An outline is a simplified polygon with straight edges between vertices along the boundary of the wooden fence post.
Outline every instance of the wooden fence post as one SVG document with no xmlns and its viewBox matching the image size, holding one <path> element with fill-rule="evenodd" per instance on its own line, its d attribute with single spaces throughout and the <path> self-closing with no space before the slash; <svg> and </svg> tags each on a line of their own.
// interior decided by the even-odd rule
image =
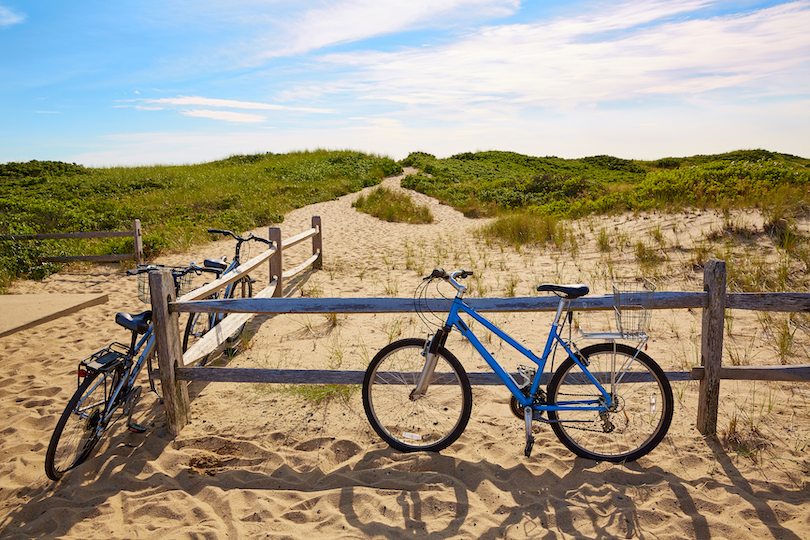
<svg viewBox="0 0 810 540">
<path fill-rule="evenodd" d="M 140 265 L 144 263 L 143 250 L 143 240 L 142 236 L 141 223 L 139 219 L 135 219 L 133 222 L 134 252 L 136 264 Z"/>
<path fill-rule="evenodd" d="M 268 234 L 268 239 L 274 243 L 276 251 L 273 255 L 270 256 L 269 265 L 270 281 L 272 282 L 273 278 L 277 280 L 276 287 L 273 293 L 273 297 L 281 297 L 283 285 L 282 282 L 283 278 L 282 275 L 283 271 L 282 264 L 282 242 L 281 229 L 276 227 L 270 227 Z"/>
<path fill-rule="evenodd" d="M 183 367 L 183 357 L 180 338 L 179 315 L 168 311 L 169 303 L 175 301 L 175 289 L 173 277 L 168 269 L 149 271 L 149 280 L 152 310 L 152 322 L 155 334 L 155 350 L 158 356 L 163 396 L 167 417 L 167 422 L 170 432 L 176 436 L 189 421 L 190 402 L 186 382 L 177 379 L 175 367 Z"/>
<path fill-rule="evenodd" d="M 319 216 L 312 216 L 312 228 L 317 228 L 319 233 L 312 237 L 312 255 L 318 254 L 318 258 L 312 264 L 313 269 L 323 269 L 323 260 L 322 243 L 323 233 L 321 217 Z"/>
<path fill-rule="evenodd" d="M 705 369 L 704 377 L 700 380 L 697 419 L 696 426 L 699 432 L 704 435 L 715 435 L 717 428 L 720 376 L 722 361 L 724 324 L 726 300 L 726 265 L 724 261 L 709 259 L 704 268 L 704 291 L 708 292 L 708 306 L 703 310 L 701 348 L 701 364 Z"/>
</svg>

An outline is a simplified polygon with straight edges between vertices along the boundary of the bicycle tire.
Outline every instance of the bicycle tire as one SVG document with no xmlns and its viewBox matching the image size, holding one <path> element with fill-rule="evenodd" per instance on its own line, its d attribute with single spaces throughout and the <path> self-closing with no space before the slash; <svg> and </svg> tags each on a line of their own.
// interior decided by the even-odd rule
<svg viewBox="0 0 810 540">
<path fill-rule="evenodd" d="M 228 299 L 232 299 L 253 298 L 253 286 L 251 278 L 247 275 L 233 283 L 228 292 Z M 230 336 L 226 339 L 230 343 L 237 341 L 240 337 L 247 323 L 244 323 Z M 221 320 L 225 318 L 227 314 L 223 314 L 220 319 Z"/>
<path fill-rule="evenodd" d="M 45 466 L 46 475 L 52 480 L 57 481 L 68 471 L 74 468 L 86 460 L 100 439 L 100 435 L 97 429 L 99 420 L 103 415 L 107 407 L 107 397 L 106 392 L 112 383 L 113 377 L 109 374 L 96 372 L 87 375 L 72 397 L 61 416 L 53 433 L 46 453 Z"/>
<path fill-rule="evenodd" d="M 439 358 L 431 385 L 423 398 L 412 400 L 410 395 L 425 364 L 425 358 L 421 354 L 427 344 L 424 339 L 411 338 L 393 342 L 377 353 L 366 370 L 362 390 L 364 410 L 371 425 L 377 434 L 393 448 L 402 452 L 425 451 L 438 452 L 456 441 L 465 429 L 470 417 L 472 405 L 472 392 L 468 377 L 463 367 L 453 354 L 441 347 L 438 352 Z"/>
<path fill-rule="evenodd" d="M 673 416 L 674 400 L 670 384 L 663 371 L 646 353 L 624 344 L 602 343 L 586 347 L 580 351 L 590 372 L 611 393 L 610 376 L 614 360 L 618 366 L 630 362 L 615 391 L 617 408 L 604 414 L 594 411 L 549 411 L 548 417 L 555 434 L 564 445 L 578 456 L 598 461 L 620 462 L 636 460 L 653 450 L 666 435 Z M 571 358 L 567 358 L 554 374 L 547 387 L 548 404 L 559 405 L 572 397 L 576 399 L 601 397 L 592 383 Z"/>
<path fill-rule="evenodd" d="M 189 315 L 186 325 L 182 347 L 182 351 L 185 352 L 207 333 L 213 326 L 212 322 L 214 319 L 212 315 L 207 313 L 196 313 L 192 312 Z M 199 365 L 205 365 L 211 354 L 200 357 Z M 218 295 L 214 294 L 205 299 L 216 299 Z"/>
</svg>

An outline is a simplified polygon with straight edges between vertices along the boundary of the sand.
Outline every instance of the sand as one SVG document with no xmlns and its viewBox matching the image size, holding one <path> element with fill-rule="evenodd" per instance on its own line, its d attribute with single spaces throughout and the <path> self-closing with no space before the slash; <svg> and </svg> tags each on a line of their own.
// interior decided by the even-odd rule
<svg viewBox="0 0 810 540">
<path fill-rule="evenodd" d="M 697 382 L 674 382 L 676 412 L 669 434 L 653 453 L 629 464 L 598 463 L 573 456 L 543 424 L 535 427 L 536 444 L 531 458 L 523 457 L 523 425 L 510 413 L 505 389 L 475 386 L 472 419 L 460 439 L 440 454 L 395 452 L 379 439 L 366 421 L 359 393 L 317 404 L 265 384 L 191 383 L 191 421 L 176 438 L 167 432 L 163 410 L 152 394 L 143 396 L 134 419 L 150 428 L 144 435 L 127 432 L 120 420 L 87 462 L 55 483 L 44 476 L 44 456 L 53 427 L 76 386 L 75 368 L 79 360 L 112 341 L 127 341 L 127 333 L 114 324 L 114 312 L 148 309 L 137 298 L 135 280 L 116 265 L 73 268 L 40 281 L 15 283 L 12 293 L 107 294 L 110 301 L 0 339 L 0 537 L 7 539 L 53 538 L 480 538 L 810 538 L 810 459 L 810 384 L 722 382 L 718 440 L 701 436 L 695 429 Z M 691 252 L 709 233 L 723 228 L 724 217 L 710 212 L 592 218 L 570 225 L 577 255 L 550 247 L 513 249 L 482 240 L 473 231 L 483 224 L 419 194 L 413 200 L 430 206 L 436 219 L 430 226 L 386 223 L 353 210 L 354 194 L 291 212 L 281 225 L 284 239 L 308 228 L 312 214 L 323 217 L 325 268 L 287 283 L 285 297 L 411 296 L 423 276 L 435 266 L 476 270 L 469 283 L 472 296 L 530 296 L 537 282 L 585 282 L 598 294 L 610 291 L 611 275 L 639 275 L 632 247 L 634 239 L 659 237 L 668 260 L 657 282 L 661 290 L 701 290 L 701 272 L 690 265 Z M 256 316 L 248 325 L 248 338 L 214 360 L 219 366 L 360 369 L 391 339 L 426 335 L 429 329 L 413 314 L 384 315 Z M 648 352 L 667 371 L 685 371 L 699 361 L 700 310 L 655 311 Z M 727 321 L 725 363 L 778 364 L 781 360 L 774 345 L 774 326 L 755 313 L 734 312 Z M 540 350 L 550 314 L 495 314 L 492 318 L 532 349 Z M 184 253 L 161 257 L 157 262 L 176 265 L 232 253 L 234 242 L 224 240 Z M 447 344 L 469 371 L 484 371 L 485 365 L 456 334 Z M 808 364 L 806 328 L 799 325 L 788 362 Z M 482 337 L 508 368 L 518 361 L 497 339 Z M 594 328 L 609 324 L 608 314 L 577 316 L 582 327 Z M 292 268 L 307 257 L 308 245 L 287 252 L 284 265 Z M 603 229 L 611 234 L 612 251 L 601 252 L 596 238 Z M 744 214 L 733 218 L 761 230 L 761 216 Z M 399 176 L 384 182 L 398 190 Z"/>
</svg>

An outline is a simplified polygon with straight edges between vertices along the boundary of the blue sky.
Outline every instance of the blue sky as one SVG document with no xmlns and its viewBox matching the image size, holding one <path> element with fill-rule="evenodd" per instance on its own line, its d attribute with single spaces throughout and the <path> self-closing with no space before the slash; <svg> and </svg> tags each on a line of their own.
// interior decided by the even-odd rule
<svg viewBox="0 0 810 540">
<path fill-rule="evenodd" d="M 314 149 L 354 149 L 402 158 L 412 151 L 426 151 L 442 157 L 465 151 L 508 150 L 538 156 L 580 157 L 601 154 L 640 159 L 715 153 L 746 148 L 760 148 L 810 157 L 810 0 L 787 2 L 721 1 L 631 1 L 407 0 L 286 1 L 282 0 L 151 0 L 125 1 L 0 0 L 0 161 L 58 160 L 94 166 L 201 163 L 237 154 Z"/>
</svg>

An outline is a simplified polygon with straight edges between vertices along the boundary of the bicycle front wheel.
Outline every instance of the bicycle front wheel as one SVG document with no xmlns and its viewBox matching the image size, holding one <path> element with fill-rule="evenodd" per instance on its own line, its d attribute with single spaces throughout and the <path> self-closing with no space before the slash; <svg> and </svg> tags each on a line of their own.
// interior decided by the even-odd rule
<svg viewBox="0 0 810 540">
<path fill-rule="evenodd" d="M 65 472 L 74 468 L 86 460 L 99 440 L 102 431 L 98 426 L 107 407 L 107 392 L 112 386 L 112 375 L 96 372 L 87 376 L 72 397 L 59 420 L 51 438 L 46 454 L 45 465 L 46 475 L 53 481 L 59 480 Z"/>
<path fill-rule="evenodd" d="M 205 313 L 199 313 L 193 312 L 189 314 L 186 326 L 182 347 L 183 352 L 185 352 L 198 341 L 213 327 L 211 314 Z M 205 355 L 199 361 L 199 365 L 205 365 L 210 355 Z M 216 299 L 217 295 L 215 294 L 205 299 Z"/>
<path fill-rule="evenodd" d="M 608 411 L 583 410 L 583 401 L 605 403 L 601 394 L 579 366 L 570 358 L 566 359 L 551 378 L 547 390 L 549 404 L 574 409 L 570 410 L 549 411 L 549 420 L 556 435 L 567 448 L 579 456 L 594 460 L 615 462 L 634 461 L 654 449 L 666 435 L 673 416 L 673 396 L 670 384 L 662 370 L 647 354 L 624 344 L 603 343 L 589 346 L 580 351 L 589 371 L 611 396 L 614 402 Z"/>
<path fill-rule="evenodd" d="M 233 283 L 228 293 L 228 299 L 234 299 L 253 298 L 253 280 L 248 276 L 246 276 Z M 228 339 L 229 342 L 233 342 L 239 339 L 246 325 L 246 323 L 240 326 Z M 226 317 L 222 314 L 222 318 Z"/>
<path fill-rule="evenodd" d="M 456 441 L 466 427 L 471 413 L 472 397 L 471 387 L 464 368 L 450 352 L 443 348 L 439 348 L 437 365 L 431 382 L 424 397 L 414 399 L 411 395 L 425 364 L 425 358 L 422 354 L 426 345 L 426 340 L 412 338 L 394 342 L 382 349 L 374 358 L 366 370 L 363 386 L 363 403 L 367 418 L 378 435 L 392 447 L 402 452 L 421 451 L 440 451 Z"/>
</svg>

